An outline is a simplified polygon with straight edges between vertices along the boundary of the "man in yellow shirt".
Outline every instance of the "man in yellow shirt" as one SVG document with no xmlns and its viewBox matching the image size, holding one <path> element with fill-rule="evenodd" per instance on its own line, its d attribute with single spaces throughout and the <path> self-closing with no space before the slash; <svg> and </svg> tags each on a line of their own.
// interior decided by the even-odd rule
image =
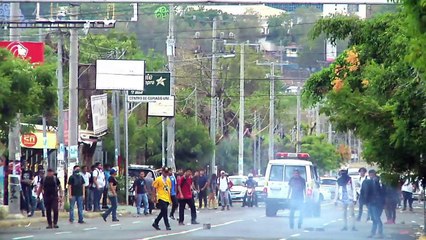
<svg viewBox="0 0 426 240">
<path fill-rule="evenodd" d="M 162 217 L 163 218 L 167 230 L 171 230 L 170 225 L 168 219 L 168 206 L 171 202 L 171 196 L 170 194 L 172 185 L 169 176 L 169 169 L 163 166 L 161 176 L 157 177 L 153 183 L 153 188 L 154 190 L 152 196 L 152 202 L 157 203 L 157 207 L 161 210 L 159 214 L 152 225 L 156 230 L 161 230 L 158 225 Z"/>
</svg>

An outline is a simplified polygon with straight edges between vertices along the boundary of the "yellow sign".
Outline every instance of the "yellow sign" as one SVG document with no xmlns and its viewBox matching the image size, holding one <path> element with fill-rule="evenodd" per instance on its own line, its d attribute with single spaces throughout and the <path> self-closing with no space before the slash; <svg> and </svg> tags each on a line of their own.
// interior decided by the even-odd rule
<svg viewBox="0 0 426 240">
<path fill-rule="evenodd" d="M 43 149 L 44 147 L 44 140 L 42 131 L 35 131 L 37 132 L 28 133 L 21 135 L 20 140 L 21 147 L 27 148 L 38 149 Z M 57 147 L 57 137 L 55 132 L 47 132 L 47 136 L 46 147 L 48 149 L 56 149 Z"/>
</svg>

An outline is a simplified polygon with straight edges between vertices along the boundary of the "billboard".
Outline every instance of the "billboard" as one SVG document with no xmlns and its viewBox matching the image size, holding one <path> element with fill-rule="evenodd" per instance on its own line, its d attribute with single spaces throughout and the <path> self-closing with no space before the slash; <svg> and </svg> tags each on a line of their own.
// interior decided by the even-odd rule
<svg viewBox="0 0 426 240">
<path fill-rule="evenodd" d="M 165 98 L 161 100 L 157 100 L 153 102 L 148 102 L 148 116 L 155 117 L 174 117 L 175 111 L 175 100 L 174 96 L 168 96 L 168 98 Z"/>
<path fill-rule="evenodd" d="M 46 142 L 44 140 L 43 133 L 42 131 L 37 130 L 34 132 L 26 133 L 21 135 L 20 137 L 20 141 L 21 147 L 35 149 L 43 149 L 46 143 L 46 148 L 49 149 L 56 149 L 57 147 L 57 139 L 56 132 L 53 132 L 49 131 L 46 133 L 47 137 Z"/>
<path fill-rule="evenodd" d="M 14 56 L 19 57 L 23 59 L 29 60 L 31 63 L 40 64 L 44 62 L 44 43 L 42 42 L 31 42 L 11 41 L 0 41 L 0 48 L 5 48 L 9 50 Z"/>
<path fill-rule="evenodd" d="M 96 89 L 101 90 L 135 90 L 142 91 L 144 90 L 145 70 L 145 61 L 139 60 L 96 60 Z"/>
<path fill-rule="evenodd" d="M 103 94 L 101 95 L 95 95 L 91 96 L 91 104 L 92 116 L 93 128 L 94 134 L 98 134 L 103 132 L 107 130 L 108 126 L 107 117 L 107 106 L 108 108 L 107 94 Z"/>
</svg>

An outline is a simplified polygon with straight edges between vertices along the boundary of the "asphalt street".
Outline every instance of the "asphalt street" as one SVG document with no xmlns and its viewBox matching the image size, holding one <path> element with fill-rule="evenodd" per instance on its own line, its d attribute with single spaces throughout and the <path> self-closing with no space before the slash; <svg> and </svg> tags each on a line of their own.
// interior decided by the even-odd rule
<svg viewBox="0 0 426 240">
<path fill-rule="evenodd" d="M 119 222 L 104 222 L 101 217 L 93 219 L 86 219 L 87 224 L 70 223 L 65 219 L 60 219 L 59 229 L 45 229 L 46 223 L 33 224 L 28 226 L 0 229 L 0 239 L 4 240 L 9 239 L 15 240 L 24 239 L 40 239 L 44 240 L 55 239 L 77 239 L 81 240 L 92 239 L 121 239 L 138 240 L 167 239 L 186 240 L 190 239 L 217 240 L 241 240 L 246 239 L 279 240 L 296 239 L 319 240 L 346 239 L 350 240 L 367 239 L 371 224 L 363 220 L 357 223 L 358 231 L 342 231 L 342 210 L 330 203 L 323 204 L 321 218 L 305 218 L 302 229 L 289 230 L 288 211 L 280 211 L 277 217 L 270 218 L 265 216 L 264 207 L 254 208 L 242 208 L 238 203 L 229 211 L 211 210 L 203 209 L 198 212 L 199 225 L 192 225 L 178 226 L 177 221 L 171 220 L 172 231 L 161 230 L 157 231 L 151 226 L 156 214 L 141 217 L 131 216 L 121 217 Z M 418 207 L 415 212 L 398 212 L 397 225 L 385 225 L 385 239 L 406 240 L 416 239 L 414 234 L 422 219 L 421 209 Z M 190 222 L 189 210 L 186 210 L 185 221 Z M 205 224 L 210 224 L 212 229 L 205 229 Z M 159 226 L 165 230 L 163 221 Z"/>
</svg>

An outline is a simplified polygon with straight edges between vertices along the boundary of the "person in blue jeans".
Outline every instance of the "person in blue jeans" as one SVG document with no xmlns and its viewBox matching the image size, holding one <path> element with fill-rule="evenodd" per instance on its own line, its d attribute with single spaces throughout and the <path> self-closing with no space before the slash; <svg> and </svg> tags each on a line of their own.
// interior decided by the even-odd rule
<svg viewBox="0 0 426 240">
<path fill-rule="evenodd" d="M 298 209 L 299 213 L 298 224 L 298 229 L 301 229 L 303 221 L 303 212 L 304 204 L 306 193 L 306 183 L 305 179 L 300 176 L 300 173 L 298 169 L 295 169 L 293 173 L 293 177 L 290 178 L 289 183 L 289 190 L 288 197 L 290 200 L 290 228 L 293 229 L 294 227 L 295 213 Z"/>
<path fill-rule="evenodd" d="M 78 223 L 85 223 L 83 219 L 83 201 L 85 193 L 85 181 L 83 177 L 80 173 L 80 168 L 77 164 L 73 169 L 73 173 L 70 177 L 68 183 L 68 193 L 70 204 L 69 218 L 69 222 L 72 223 L 74 222 L 74 207 L 77 202 L 78 214 Z"/>
<path fill-rule="evenodd" d="M 371 232 L 368 238 L 373 238 L 377 234 L 378 234 L 377 238 L 381 239 L 384 238 L 383 231 L 383 224 L 381 220 L 381 216 L 384 208 L 385 198 L 385 192 L 379 178 L 376 174 L 376 170 L 370 170 L 369 173 L 370 179 L 364 181 L 362 186 L 366 190 L 362 193 L 365 194 L 364 198 L 370 212 L 372 221 L 373 221 Z"/>
<path fill-rule="evenodd" d="M 108 190 L 108 197 L 110 201 L 111 205 L 111 206 L 106 212 L 101 215 L 105 223 L 110 213 L 112 216 L 112 221 L 114 222 L 118 222 L 117 216 L 117 212 L 118 202 L 117 196 L 118 182 L 116 178 L 117 174 L 117 172 L 115 169 L 111 169 L 110 172 L 110 176 L 108 180 L 108 185 L 109 183 Z"/>
<path fill-rule="evenodd" d="M 141 215 L 140 209 L 141 207 L 142 202 L 143 203 L 144 209 L 144 215 L 148 215 L 148 206 L 149 208 L 148 202 L 147 191 L 145 179 L 145 173 L 142 171 L 141 171 L 138 179 L 134 181 L 133 187 L 132 187 L 136 193 L 136 202 L 137 214 L 140 215 Z"/>
</svg>

